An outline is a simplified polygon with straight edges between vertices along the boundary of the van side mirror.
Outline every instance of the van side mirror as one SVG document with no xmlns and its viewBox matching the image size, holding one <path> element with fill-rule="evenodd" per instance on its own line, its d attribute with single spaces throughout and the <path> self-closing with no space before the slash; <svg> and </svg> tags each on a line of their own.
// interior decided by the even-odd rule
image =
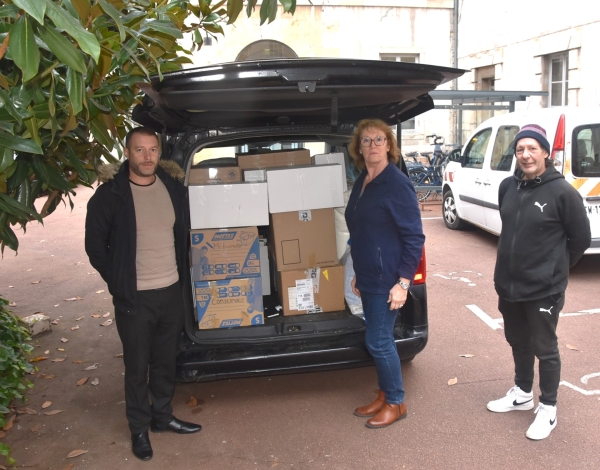
<svg viewBox="0 0 600 470">
<path fill-rule="evenodd" d="M 461 155 L 459 161 L 461 165 L 461 167 L 465 167 L 467 165 L 468 161 L 468 156 L 464 155 Z"/>
</svg>

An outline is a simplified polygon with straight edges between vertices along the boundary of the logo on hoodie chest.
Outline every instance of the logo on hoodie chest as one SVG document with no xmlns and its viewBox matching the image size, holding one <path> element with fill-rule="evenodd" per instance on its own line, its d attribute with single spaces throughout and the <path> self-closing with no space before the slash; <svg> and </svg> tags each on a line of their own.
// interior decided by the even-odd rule
<svg viewBox="0 0 600 470">
<path fill-rule="evenodd" d="M 538 202 L 537 201 L 533 204 L 538 207 L 543 214 L 544 211 L 544 207 L 548 204 L 546 203 L 545 203 L 542 205 Z"/>
</svg>

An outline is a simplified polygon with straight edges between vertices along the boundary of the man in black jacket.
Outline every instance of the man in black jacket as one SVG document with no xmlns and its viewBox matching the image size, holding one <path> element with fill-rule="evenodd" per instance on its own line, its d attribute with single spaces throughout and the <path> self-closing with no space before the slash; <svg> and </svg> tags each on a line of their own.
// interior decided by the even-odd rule
<svg viewBox="0 0 600 470">
<path fill-rule="evenodd" d="M 557 424 L 556 407 L 561 365 L 556 332 L 559 314 L 564 304 L 569 271 L 590 245 L 591 239 L 589 221 L 580 195 L 553 166 L 545 130 L 537 125 L 531 124 L 523 127 L 515 139 L 515 152 L 518 165 L 513 177 L 506 178 L 499 186 L 499 205 L 502 227 L 494 276 L 495 287 L 499 297 L 499 309 L 504 319 L 505 336 L 512 349 L 515 366 L 515 385 L 506 396 L 488 403 L 487 408 L 494 412 L 506 412 L 516 410 L 531 410 L 534 406 L 532 389 L 535 357 L 539 359 L 539 382 L 541 393 L 535 419 L 525 434 L 529 439 L 538 440 L 547 438 Z"/>
<path fill-rule="evenodd" d="M 85 247 L 91 263 L 104 279 L 113 298 L 117 329 L 123 345 L 123 357 L 125 365 L 125 382 L 126 414 L 131 432 L 132 450 L 135 456 L 143 460 L 151 460 L 153 453 L 148 434 L 148 427 L 154 432 L 171 431 L 182 434 L 200 431 L 201 426 L 179 420 L 173 416 L 171 403 L 175 384 L 175 363 L 178 337 L 183 327 L 183 305 L 182 288 L 187 270 L 187 248 L 188 244 L 186 192 L 183 184 L 162 168 L 183 171 L 175 164 L 159 166 L 159 143 L 156 134 L 150 129 L 141 127 L 131 130 L 126 138 L 125 161 L 117 172 L 109 175 L 110 180 L 100 186 L 89 201 L 86 222 Z"/>
</svg>

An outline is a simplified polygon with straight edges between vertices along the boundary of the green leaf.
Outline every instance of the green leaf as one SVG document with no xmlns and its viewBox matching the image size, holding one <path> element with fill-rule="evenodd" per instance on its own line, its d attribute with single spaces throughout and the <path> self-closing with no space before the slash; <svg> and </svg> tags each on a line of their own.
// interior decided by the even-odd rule
<svg viewBox="0 0 600 470">
<path fill-rule="evenodd" d="M 243 8 L 243 0 L 227 0 L 227 8 L 228 24 L 231 24 L 235 22 Z"/>
<path fill-rule="evenodd" d="M 35 154 L 44 154 L 40 146 L 32 140 L 23 138 L 18 136 L 14 136 L 1 131 L 0 132 L 0 146 L 12 149 L 19 152 L 23 152 Z"/>
<path fill-rule="evenodd" d="M 67 154 L 66 156 L 70 164 L 77 172 L 80 178 L 86 183 L 90 183 L 89 178 L 89 174 L 83 166 L 79 158 L 71 146 L 67 144 Z"/>
<path fill-rule="evenodd" d="M 36 175 L 52 188 L 53 188 L 68 192 L 72 190 L 70 184 L 65 177 L 65 176 L 53 167 L 45 163 L 42 158 L 32 158 L 32 166 Z"/>
<path fill-rule="evenodd" d="M 93 57 L 97 64 L 100 54 L 100 46 L 94 34 L 84 29 L 80 22 L 79 22 L 51 0 L 35 0 L 38 1 L 45 1 L 47 5 L 46 15 L 51 18 L 55 25 L 64 31 L 76 40 L 82 50 Z"/>
<path fill-rule="evenodd" d="M 125 41 L 126 37 L 122 22 L 120 18 L 121 14 L 114 6 L 110 4 L 105 0 L 99 0 L 98 3 L 107 15 L 108 15 L 112 18 L 118 28 L 121 42 Z"/>
<path fill-rule="evenodd" d="M 258 0 L 249 0 L 247 1 L 246 12 L 248 17 L 251 17 L 253 11 L 256 5 L 257 1 Z"/>
<path fill-rule="evenodd" d="M 13 231 L 7 223 L 0 231 L 0 247 L 3 251 L 4 245 L 8 246 L 11 249 L 16 252 L 18 251 L 18 240 L 16 236 Z M 0 455 L 8 456 L 10 452 L 10 449 L 2 443 L 0 441 Z M 9 458 L 8 463 L 13 460 Z M 8 449 L 8 452 L 5 452 L 5 449 Z"/>
<path fill-rule="evenodd" d="M 2 172 L 7 168 L 14 163 L 14 152 L 12 149 L 4 148 L 0 147 L 0 172 Z"/>
<path fill-rule="evenodd" d="M 94 118 L 89 124 L 89 128 L 96 140 L 107 147 L 112 148 L 114 143 L 107 131 L 106 127 L 102 121 L 98 118 Z"/>
<path fill-rule="evenodd" d="M 40 58 L 40 54 L 35 41 L 33 27 L 27 15 L 22 15 L 15 23 L 11 30 L 9 40 L 9 46 L 14 63 L 23 71 L 23 82 L 27 82 L 37 74 Z"/>
<path fill-rule="evenodd" d="M 50 26 L 42 26 L 38 28 L 41 37 L 58 59 L 66 65 L 81 73 L 86 73 L 86 68 L 85 63 L 79 50 L 64 36 L 55 29 Z"/>
<path fill-rule="evenodd" d="M 18 7 L 23 10 L 29 15 L 37 20 L 38 23 L 43 25 L 44 21 L 44 15 L 46 11 L 46 4 L 44 1 L 36 0 L 13 0 L 12 3 Z"/>
<path fill-rule="evenodd" d="M 0 129 L 4 130 L 13 135 L 14 135 L 14 123 L 4 121 L 0 121 Z"/>
<path fill-rule="evenodd" d="M 18 14 L 19 14 L 20 10 L 17 6 L 13 5 L 5 5 L 7 6 L 0 7 L 0 18 L 17 18 Z"/>
<path fill-rule="evenodd" d="M 71 0 L 71 3 L 81 20 L 85 22 L 89 16 L 91 11 L 91 5 L 89 0 Z"/>
<path fill-rule="evenodd" d="M 69 96 L 73 110 L 74 114 L 79 114 L 83 109 L 84 83 L 83 76 L 78 72 L 68 67 L 66 77 L 66 82 L 67 92 Z"/>
<path fill-rule="evenodd" d="M 33 209 L 27 206 L 13 198 L 5 194 L 0 192 L 0 209 L 1 209 L 9 213 L 12 213 L 16 215 L 15 212 L 20 211 L 29 215 L 33 217 L 40 222 L 42 222 L 41 216 Z"/>
<path fill-rule="evenodd" d="M 210 25 L 212 24 L 204 24 L 203 26 L 205 30 L 206 30 L 212 33 L 219 34 L 224 34 L 223 28 L 220 25 L 216 24 Z"/>
<path fill-rule="evenodd" d="M 152 20 L 144 22 L 144 27 L 158 31 L 166 34 L 172 37 L 179 39 L 183 38 L 183 35 L 180 29 L 175 26 L 172 21 L 160 20 Z M 142 29 L 139 30 L 142 31 Z"/>
</svg>

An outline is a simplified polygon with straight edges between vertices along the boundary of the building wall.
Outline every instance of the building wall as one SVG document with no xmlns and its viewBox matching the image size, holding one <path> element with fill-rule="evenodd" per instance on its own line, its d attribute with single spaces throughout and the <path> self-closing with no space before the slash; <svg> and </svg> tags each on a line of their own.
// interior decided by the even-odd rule
<svg viewBox="0 0 600 470">
<path fill-rule="evenodd" d="M 280 7 L 277 18 L 273 23 L 260 26 L 258 8 L 249 20 L 243 11 L 235 24 L 225 27 L 225 37 L 219 36 L 212 46 L 204 46 L 194 56 L 195 67 L 234 61 L 237 55 L 246 45 L 261 39 L 273 39 L 284 43 L 293 49 L 299 57 L 329 57 L 379 60 L 381 54 L 418 54 L 421 63 L 445 66 L 452 66 L 452 45 L 451 41 L 453 0 L 373 0 L 351 1 L 313 0 L 313 5 L 299 1 L 294 15 L 283 15 Z M 422 137 L 429 133 L 443 133 L 448 131 L 450 115 L 449 111 L 433 110 L 416 118 L 416 131 L 403 131 L 403 145 L 409 150 L 411 145 L 426 143 Z"/>
</svg>

